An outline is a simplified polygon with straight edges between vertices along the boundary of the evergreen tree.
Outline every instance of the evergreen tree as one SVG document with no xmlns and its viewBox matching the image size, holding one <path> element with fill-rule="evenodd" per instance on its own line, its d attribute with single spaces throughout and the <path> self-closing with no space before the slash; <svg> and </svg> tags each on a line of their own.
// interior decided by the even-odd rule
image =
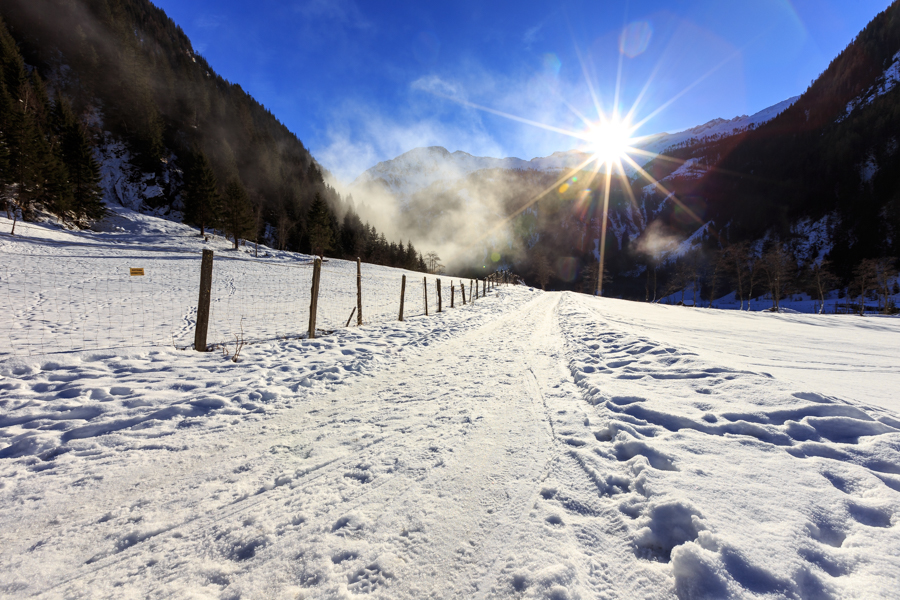
<svg viewBox="0 0 900 600">
<path fill-rule="evenodd" d="M 35 120 L 34 113 L 15 105 L 8 130 L 11 148 L 10 181 L 14 190 L 11 196 L 26 220 L 31 219 L 34 203 L 41 199 L 43 167 L 47 157 L 48 148 Z"/>
<path fill-rule="evenodd" d="M 341 229 L 341 246 L 346 259 L 363 258 L 365 251 L 365 242 L 363 230 L 363 226 L 359 217 L 351 208 L 345 215 Z"/>
<path fill-rule="evenodd" d="M 381 245 L 378 232 L 358 226 L 354 245 L 335 216 L 344 214 L 351 203 L 325 182 L 322 170 L 299 139 L 238 85 L 219 77 L 202 56 L 196 55 L 188 38 L 163 11 L 146 0 L 9 0 L 3 3 L 0 35 L 0 135 L 10 154 L 6 170 L 0 155 L 0 185 L 5 197 L 22 206 L 28 219 L 36 206 L 79 218 L 95 217 L 102 207 L 95 184 L 97 171 L 90 162 L 90 137 L 67 135 L 59 123 L 56 104 L 48 100 L 42 79 L 49 65 L 66 64 L 66 77 L 53 85 L 67 95 L 75 114 L 99 103 L 103 109 L 103 127 L 114 139 L 124 141 L 132 157 L 129 174 L 172 172 L 165 159 L 171 153 L 186 157 L 192 148 L 203 148 L 213 178 L 220 182 L 236 176 L 251 198 L 267 198 L 263 219 L 279 231 L 279 243 L 294 251 L 307 245 L 309 228 L 303 220 L 316 193 L 325 204 L 331 234 L 328 246 L 344 255 L 367 255 L 387 259 L 387 242 Z M 158 206 L 171 205 L 179 189 L 164 184 Z M 195 215 L 185 217 L 207 229 L 214 216 Z M 26 69 L 23 53 L 32 68 Z"/>
<path fill-rule="evenodd" d="M 404 256 L 402 257 L 400 266 L 407 269 L 414 270 L 417 268 L 419 254 L 415 249 L 410 239 L 408 240 Z"/>
<path fill-rule="evenodd" d="M 100 177 L 100 169 L 94 157 L 92 148 L 84 127 L 74 115 L 67 100 L 58 94 L 53 111 L 52 119 L 53 127 L 58 137 L 62 160 L 68 174 L 68 182 L 71 193 L 71 209 L 77 219 L 101 219 L 106 213 L 102 200 L 102 191 L 99 185 Z"/>
<path fill-rule="evenodd" d="M 11 119 L 12 109 L 10 98 L 7 92 L 4 78 L 0 76 L 0 196 L 4 204 L 4 209 L 8 217 L 11 217 L 10 205 L 8 201 L 9 187 L 13 182 L 12 172 L 11 174 L 10 150 L 7 138 L 8 125 Z"/>
<path fill-rule="evenodd" d="M 220 214 L 220 220 L 225 231 L 233 237 L 234 249 L 238 249 L 240 239 L 254 233 L 254 213 L 247 192 L 239 180 L 235 178 L 230 181 L 225 189 L 222 200 Z"/>
<path fill-rule="evenodd" d="M 325 202 L 317 192 L 309 211 L 307 217 L 310 245 L 313 253 L 322 256 L 327 251 L 331 249 L 334 239 L 331 224 L 331 212 Z"/>
<path fill-rule="evenodd" d="M 205 235 L 205 227 L 216 222 L 216 211 L 218 200 L 218 184 L 214 173 L 205 154 L 201 150 L 197 150 L 188 159 L 184 174 L 185 186 L 183 190 L 184 212 L 183 221 L 190 225 L 199 227 L 201 236 Z"/>
</svg>

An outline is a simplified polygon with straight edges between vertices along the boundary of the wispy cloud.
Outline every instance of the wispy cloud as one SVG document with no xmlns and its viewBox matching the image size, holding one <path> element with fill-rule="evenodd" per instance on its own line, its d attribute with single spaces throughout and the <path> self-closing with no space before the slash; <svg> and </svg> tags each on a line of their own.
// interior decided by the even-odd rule
<svg viewBox="0 0 900 600">
<path fill-rule="evenodd" d="M 195 20 L 195 25 L 201 29 L 215 29 L 221 26 L 225 22 L 225 18 L 223 15 L 206 13 Z"/>
<path fill-rule="evenodd" d="M 335 108 L 330 118 L 326 134 L 328 142 L 325 147 L 312 149 L 317 159 L 341 181 L 348 184 L 364 171 L 381 161 L 391 159 L 417 147 L 442 146 L 452 151 L 460 149 L 476 155 L 497 156 L 502 155 L 503 149 L 485 129 L 480 119 L 476 117 L 465 122 L 450 122 L 442 120 L 438 115 L 422 118 L 411 112 L 386 114 L 363 102 L 348 101 Z"/>
<path fill-rule="evenodd" d="M 306 0 L 308 1 L 295 5 L 296 11 L 306 18 L 322 20 L 331 20 L 346 26 L 358 29 L 366 29 L 372 27 L 372 23 L 367 19 L 357 4 L 351 0 Z"/>
<path fill-rule="evenodd" d="M 431 74 L 417 79 L 410 84 L 411 89 L 426 92 L 433 95 L 453 100 L 459 102 L 466 102 L 467 98 L 463 86 L 458 82 L 448 80 L 433 74 Z"/>
<path fill-rule="evenodd" d="M 544 28 L 545 22 L 542 22 L 526 30 L 523 36 L 522 40 L 524 44 L 526 49 L 530 49 L 535 42 L 541 37 L 540 35 L 543 28 Z"/>
</svg>

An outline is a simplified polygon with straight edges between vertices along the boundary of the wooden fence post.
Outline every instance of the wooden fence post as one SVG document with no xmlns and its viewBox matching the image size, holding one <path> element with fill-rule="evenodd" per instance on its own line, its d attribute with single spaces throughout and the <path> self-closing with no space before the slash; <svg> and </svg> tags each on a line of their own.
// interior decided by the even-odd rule
<svg viewBox="0 0 900 600">
<path fill-rule="evenodd" d="M 451 281 L 451 308 L 454 308 L 455 298 L 455 287 L 453 283 Z"/>
<path fill-rule="evenodd" d="M 470 280 L 470 286 L 469 301 L 473 303 L 473 295 L 474 293 L 474 298 L 477 299 L 477 282 L 474 280 Z"/>
<path fill-rule="evenodd" d="M 312 282 L 309 324 L 308 339 L 315 339 L 317 308 L 317 303 L 319 288 L 319 284 L 321 269 L 321 259 L 315 257 Z"/>
<path fill-rule="evenodd" d="M 438 313 L 442 312 L 442 303 L 441 284 L 441 280 L 437 278 L 436 282 L 437 290 L 437 298 L 438 306 L 437 311 Z"/>
<path fill-rule="evenodd" d="M 200 286 L 199 293 L 194 345 L 195 350 L 201 352 L 207 352 L 207 335 L 209 319 L 213 261 L 213 251 L 204 249 L 202 252 Z"/>
<path fill-rule="evenodd" d="M 424 298 L 425 316 L 428 316 L 428 310 L 427 287 L 427 277 L 423 277 L 423 288 Z"/>
<path fill-rule="evenodd" d="M 482 285 L 482 296 L 483 298 L 486 294 L 487 286 L 487 280 L 483 280 Z"/>
<path fill-rule="evenodd" d="M 357 326 L 362 326 L 363 322 L 362 307 L 361 284 L 361 263 L 360 258 L 357 258 Z"/>
<path fill-rule="evenodd" d="M 403 317 L 404 301 L 406 281 L 406 275 L 402 275 L 401 293 L 400 304 L 399 316 L 398 320 L 402 322 L 404 320 Z"/>
<path fill-rule="evenodd" d="M 463 305 L 467 304 L 466 303 L 465 292 L 465 286 L 463 282 L 460 282 L 462 301 Z"/>
</svg>

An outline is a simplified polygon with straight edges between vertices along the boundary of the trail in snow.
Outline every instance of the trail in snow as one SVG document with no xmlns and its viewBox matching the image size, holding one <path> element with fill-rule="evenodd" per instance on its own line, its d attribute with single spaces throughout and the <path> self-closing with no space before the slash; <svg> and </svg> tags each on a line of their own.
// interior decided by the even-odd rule
<svg viewBox="0 0 900 600">
<path fill-rule="evenodd" d="M 857 401 L 883 388 L 875 354 L 848 355 L 845 363 L 862 373 L 854 398 L 840 397 L 841 377 L 822 374 L 817 383 L 782 375 L 730 350 L 763 348 L 772 327 L 782 328 L 807 349 L 799 355 L 782 354 L 796 366 L 821 364 L 824 339 L 837 347 L 856 338 L 858 330 L 800 316 L 726 313 L 701 324 L 692 309 L 642 305 L 503 287 L 475 304 L 431 317 L 343 331 L 319 340 L 279 341 L 248 347 L 240 364 L 219 356 L 163 350 L 77 354 L 60 358 L 9 359 L 0 364 L 3 408 L 0 437 L 0 588 L 5 596 L 79 597 L 373 598 L 892 597 L 900 570 L 900 419 L 895 411 Z M 885 337 L 884 355 L 897 357 L 896 343 Z M 896 320 L 881 320 L 878 327 L 897 332 Z"/>
</svg>

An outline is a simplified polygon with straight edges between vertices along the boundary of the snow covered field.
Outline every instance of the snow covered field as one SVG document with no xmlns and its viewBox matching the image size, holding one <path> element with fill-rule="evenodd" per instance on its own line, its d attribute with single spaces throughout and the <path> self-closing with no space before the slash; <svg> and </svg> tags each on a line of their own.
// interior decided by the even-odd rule
<svg viewBox="0 0 900 600">
<path fill-rule="evenodd" d="M 317 339 L 274 339 L 246 346 L 236 364 L 218 352 L 202 354 L 165 345 L 0 357 L 0 596 L 62 598 L 572 598 L 900 598 L 900 319 L 735 312 L 660 306 L 503 286 L 473 304 L 436 314 L 343 329 Z M 56 245 L 31 238 L 32 254 L 91 263 L 102 260 L 88 246 L 107 236 L 82 234 L 84 245 Z M 139 233 L 123 227 L 121 247 L 107 243 L 125 261 L 160 256 L 137 243 L 154 221 L 147 216 Z M 4 235 L 0 255 L 7 270 L 17 259 Z M 158 244 L 199 244 L 199 240 L 174 241 L 168 229 Z M 395 292 L 385 283 L 382 294 L 387 305 Z M 16 303 L 2 306 L 8 316 L 23 308 Z M 190 307 L 179 322 L 190 327 Z"/>
</svg>

